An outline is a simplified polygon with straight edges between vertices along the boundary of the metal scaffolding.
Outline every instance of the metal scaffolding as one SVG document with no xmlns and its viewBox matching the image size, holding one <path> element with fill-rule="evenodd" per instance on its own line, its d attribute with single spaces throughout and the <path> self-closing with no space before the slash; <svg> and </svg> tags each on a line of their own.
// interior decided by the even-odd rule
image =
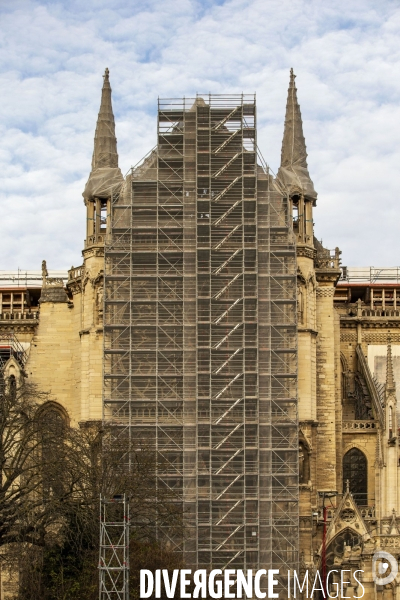
<svg viewBox="0 0 400 600">
<path fill-rule="evenodd" d="M 110 499 L 100 496 L 100 544 L 99 567 L 99 600 L 129 600 L 129 503 L 124 494 Z"/>
<path fill-rule="evenodd" d="M 17 337 L 14 333 L 0 333 L 0 371 L 3 369 L 9 359 L 13 356 L 18 363 L 23 370 L 28 358 L 27 354 L 24 348 L 19 341 Z"/>
<path fill-rule="evenodd" d="M 298 471 L 296 257 L 287 197 L 279 191 L 261 159 L 257 161 L 255 96 L 245 95 L 199 95 L 195 98 L 159 100 L 158 113 L 158 146 L 131 172 L 129 188 L 112 200 L 111 226 L 105 253 L 105 315 L 104 418 L 116 425 L 117 436 L 134 446 L 144 442 L 153 446 L 161 459 L 157 485 L 175 490 L 183 500 L 188 536 L 169 540 L 173 548 L 183 552 L 187 564 L 196 568 L 287 569 L 296 567 L 298 544 Z"/>
</svg>

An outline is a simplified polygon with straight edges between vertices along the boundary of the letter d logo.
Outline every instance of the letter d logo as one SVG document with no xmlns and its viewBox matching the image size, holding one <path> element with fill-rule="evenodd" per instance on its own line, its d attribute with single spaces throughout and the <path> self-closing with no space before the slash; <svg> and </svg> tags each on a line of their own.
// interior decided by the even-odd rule
<svg viewBox="0 0 400 600">
<path fill-rule="evenodd" d="M 374 553 L 372 561 L 372 574 L 374 582 L 378 585 L 385 585 L 391 583 L 396 577 L 398 573 L 398 564 L 396 559 L 389 553 L 381 550 Z M 385 576 L 384 575 L 385 573 L 389 573 Z M 390 567 L 390 573 L 389 570 L 389 565 Z"/>
</svg>

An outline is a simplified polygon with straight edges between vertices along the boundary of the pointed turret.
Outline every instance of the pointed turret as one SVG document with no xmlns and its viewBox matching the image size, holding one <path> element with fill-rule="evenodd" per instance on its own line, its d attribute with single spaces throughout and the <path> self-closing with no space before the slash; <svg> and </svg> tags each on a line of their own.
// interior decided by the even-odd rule
<svg viewBox="0 0 400 600">
<path fill-rule="evenodd" d="M 111 93 L 112 92 L 109 80 L 109 70 L 107 67 L 103 76 L 104 80 L 102 91 L 101 103 L 97 123 L 94 142 L 94 150 L 92 160 L 92 172 L 98 168 L 109 167 L 118 168 L 117 140 L 115 134 L 115 122 L 112 107 Z"/>
<path fill-rule="evenodd" d="M 391 339 L 389 334 L 388 338 L 387 351 L 386 375 L 386 395 L 395 394 L 396 389 L 396 385 L 394 379 L 393 368 L 393 364 L 391 344 Z"/>
<path fill-rule="evenodd" d="M 107 67 L 103 76 L 104 80 L 102 90 L 101 102 L 97 122 L 94 141 L 94 149 L 92 159 L 92 169 L 83 194 L 85 201 L 95 197 L 102 198 L 108 197 L 115 188 L 121 185 L 123 181 L 123 177 L 118 165 L 117 141 L 115 134 L 115 122 L 112 108 L 111 89 L 109 78 L 109 71 Z"/>
<path fill-rule="evenodd" d="M 385 477 L 386 481 L 383 481 L 382 491 L 383 495 L 381 505 L 382 515 L 388 516 L 394 510 L 399 510 L 399 502 L 400 498 L 399 491 L 399 463 L 398 452 L 399 448 L 397 418 L 397 408 L 396 387 L 393 370 L 393 363 L 390 332 L 389 332 L 387 343 L 386 375 L 385 398 L 385 407 L 386 437 L 387 443 L 383 443 L 383 460 L 385 468 Z M 393 517 L 395 521 L 397 527 L 397 519 Z"/>
<path fill-rule="evenodd" d="M 291 196 L 299 193 L 303 195 L 305 199 L 312 200 L 314 205 L 317 197 L 316 192 L 308 171 L 306 146 L 303 131 L 303 127 L 300 107 L 297 98 L 297 90 L 295 84 L 295 76 L 291 68 L 287 103 L 281 155 L 281 163 L 277 177 L 287 190 Z"/>
</svg>

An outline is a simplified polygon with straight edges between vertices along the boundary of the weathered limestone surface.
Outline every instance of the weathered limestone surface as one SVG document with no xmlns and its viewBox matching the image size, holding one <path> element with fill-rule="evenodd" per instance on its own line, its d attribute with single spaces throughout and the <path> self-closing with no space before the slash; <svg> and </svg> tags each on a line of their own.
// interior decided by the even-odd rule
<svg viewBox="0 0 400 600">
<path fill-rule="evenodd" d="M 336 427 L 335 418 L 336 412 L 335 355 L 335 333 L 334 329 L 335 319 L 333 304 L 334 286 L 334 280 L 321 281 L 323 274 L 319 273 L 320 278 L 317 290 L 317 327 L 318 331 L 317 344 L 317 418 L 318 422 L 317 445 L 318 463 L 317 486 L 319 490 L 336 490 Z"/>
<path fill-rule="evenodd" d="M 80 339 L 81 369 L 81 413 L 80 420 L 85 421 L 90 421 L 102 419 L 102 383 L 103 361 L 103 329 L 102 324 L 104 255 L 101 247 L 84 250 L 85 266 L 82 285 L 83 291 L 79 298 L 81 306 L 81 326 L 79 332 Z"/>
<path fill-rule="evenodd" d="M 309 420 L 316 421 L 317 416 L 316 399 L 316 336 L 317 338 L 316 320 L 315 276 L 313 278 L 313 260 L 306 256 L 300 256 L 298 259 L 298 362 L 299 366 L 298 385 L 299 411 L 299 420 L 304 421 Z M 309 247 L 311 251 L 314 249 Z"/>
<path fill-rule="evenodd" d="M 29 380 L 38 386 L 40 390 L 47 392 L 51 395 L 51 399 L 60 403 L 68 412 L 74 422 L 78 422 L 80 410 L 76 392 L 77 383 L 73 365 L 73 361 L 76 345 L 76 337 L 73 325 L 72 308 L 66 303 L 45 302 L 41 304 L 39 325 L 36 333 L 33 337 L 30 354 L 26 368 Z"/>
</svg>

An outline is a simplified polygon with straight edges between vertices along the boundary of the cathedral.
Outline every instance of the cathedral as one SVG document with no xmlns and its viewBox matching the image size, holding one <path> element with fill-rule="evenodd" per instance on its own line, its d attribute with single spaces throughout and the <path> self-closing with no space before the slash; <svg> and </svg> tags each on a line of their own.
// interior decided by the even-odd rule
<svg viewBox="0 0 400 600">
<path fill-rule="evenodd" d="M 43 262 L 41 275 L 28 271 L 23 278 L 4 272 L 0 282 L 0 367 L 8 378 L 30 381 L 51 395 L 47 410 L 55 411 L 73 427 L 103 419 L 114 425 L 117 436 L 134 446 L 144 441 L 153 445 L 163 460 L 158 482 L 181 493 L 187 517 L 188 539 L 168 539 L 169 546 L 182 553 L 190 568 L 298 570 L 299 577 L 329 574 L 327 588 L 332 594 L 347 572 L 338 597 L 397 598 L 398 578 L 376 579 L 372 564 L 377 550 L 400 555 L 400 464 L 397 398 L 400 385 L 400 279 L 398 270 L 343 267 L 340 249 L 328 250 L 318 241 L 317 194 L 309 172 L 302 120 L 293 70 L 290 74 L 280 167 L 275 178 L 256 147 L 256 98 L 251 95 L 198 95 L 194 98 L 159 100 L 157 146 L 124 178 L 119 168 L 109 73 L 106 68 L 95 135 L 91 171 L 83 193 L 87 224 L 81 264 L 65 273 L 46 270 L 57 262 L 54 256 Z"/>
</svg>

